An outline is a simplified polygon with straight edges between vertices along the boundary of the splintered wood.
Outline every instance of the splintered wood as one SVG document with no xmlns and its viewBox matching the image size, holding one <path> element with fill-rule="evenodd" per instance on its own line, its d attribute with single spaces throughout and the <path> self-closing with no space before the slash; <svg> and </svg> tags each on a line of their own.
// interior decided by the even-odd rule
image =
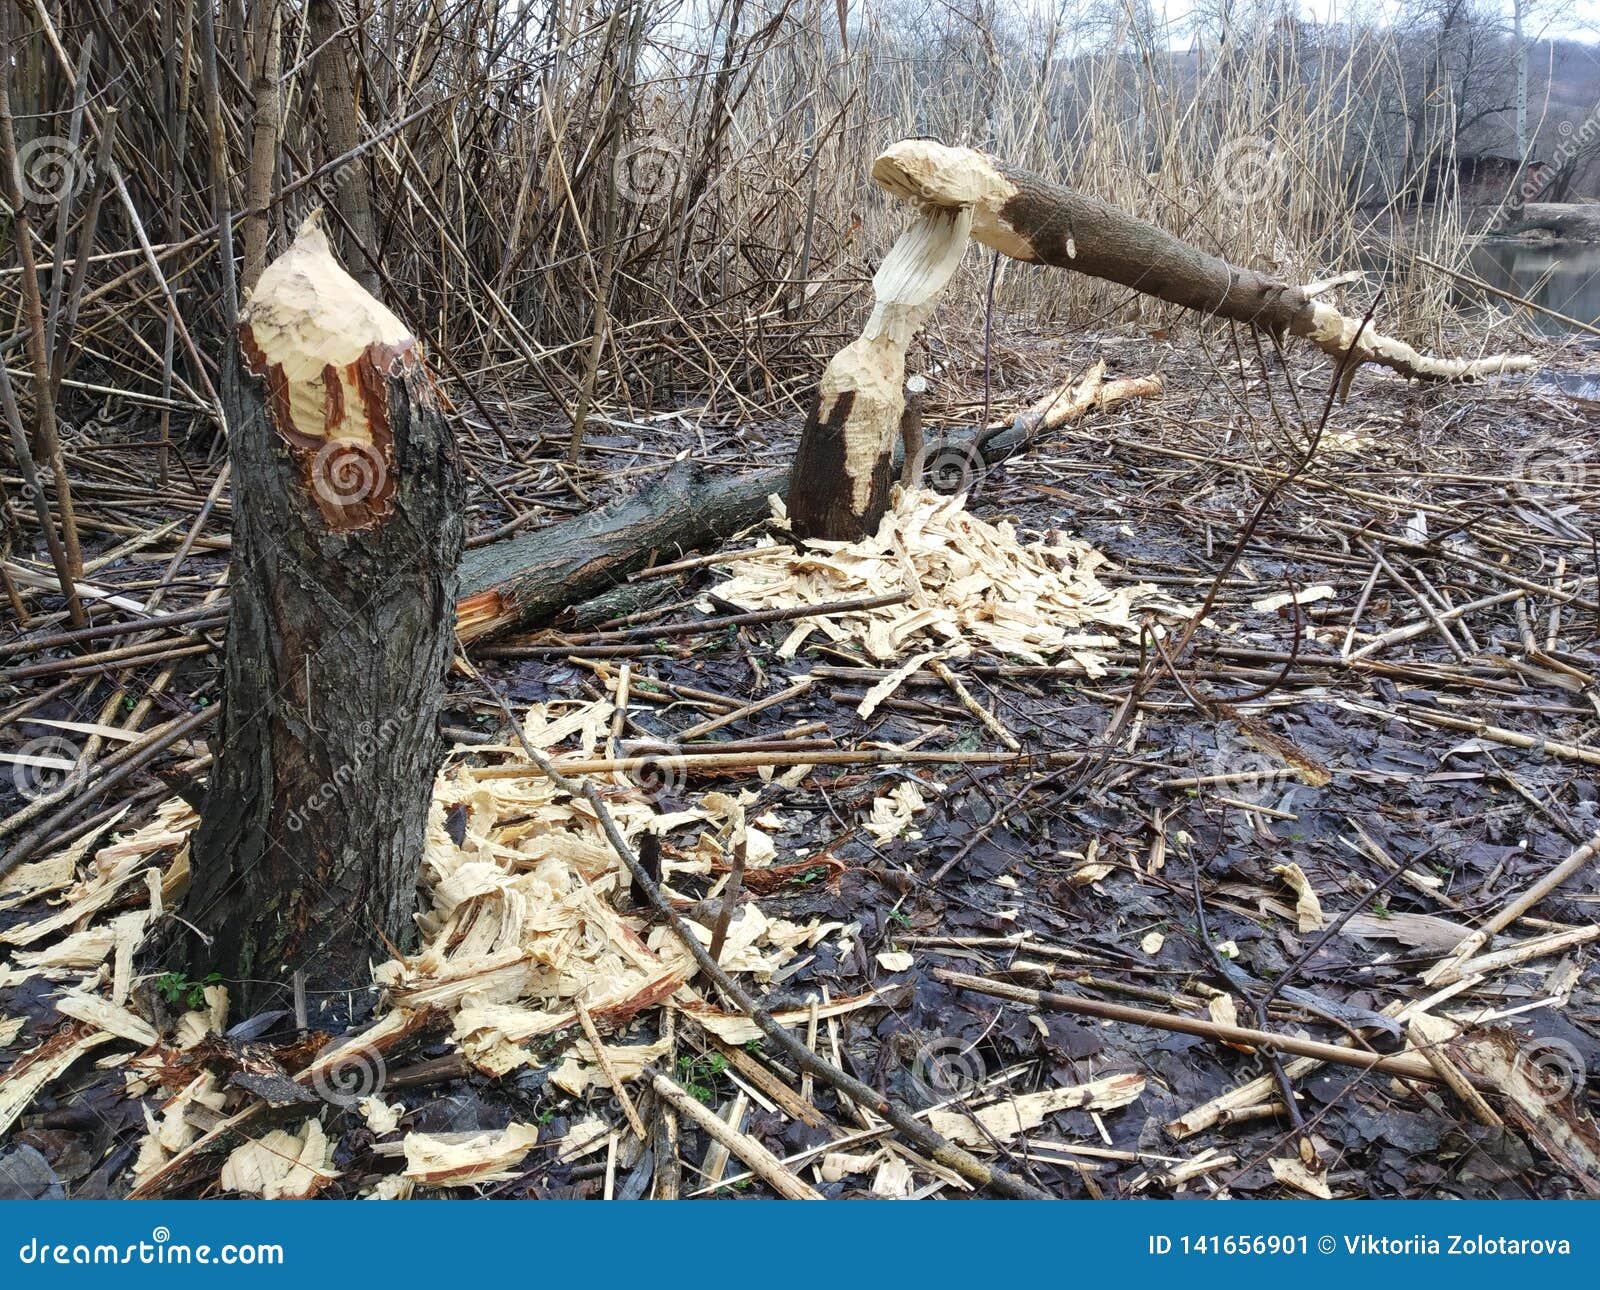
<svg viewBox="0 0 1600 1290">
<path fill-rule="evenodd" d="M 669 931 L 626 909 L 627 876 L 588 803 L 564 796 L 516 745 L 469 750 L 497 757 L 496 775 L 482 777 L 464 761 L 448 764 L 436 781 L 422 875 L 421 950 L 376 966 L 383 1031 L 405 1032 L 421 1018 L 446 1020 L 457 1049 L 481 1072 L 495 1078 L 525 1065 L 552 1065 L 551 1084 L 575 1096 L 643 1076 L 672 1050 L 667 1043 L 577 1041 L 560 1047 L 549 1064 L 535 1041 L 562 1032 L 617 1033 L 639 1012 L 668 1002 L 688 1008 L 707 1032 L 748 1040 L 749 1021 L 706 1004 L 694 991 L 695 961 Z M 256 1101 L 239 1109 L 240 1091 L 221 1087 L 213 1072 L 187 1073 L 174 1089 L 172 1059 L 227 1025 L 227 992 L 217 985 L 195 989 L 204 1006 L 182 1015 L 165 1037 L 129 1004 L 123 975 L 153 916 L 186 882 L 193 811 L 174 798 L 144 827 L 85 856 L 82 847 L 20 869 L 0 885 L 0 898 L 21 900 L 59 892 L 60 909 L 6 931 L 18 968 L 0 967 L 0 980 L 11 984 L 40 974 L 79 983 L 57 1005 L 67 1024 L 12 1065 L 0 1101 L 0 1133 L 78 1060 L 116 1039 L 145 1051 L 126 1066 L 130 1094 L 172 1090 L 147 1116 L 133 1178 L 152 1187 L 215 1139 L 196 1126 L 240 1122 Z M 744 818 L 744 799 L 710 791 L 682 810 L 660 813 L 645 784 L 615 772 L 600 778 L 609 812 L 630 843 L 650 831 L 666 839 L 665 881 L 722 864 L 737 820 L 751 869 L 769 866 L 777 855 L 770 834 Z M 405 1196 L 416 1186 L 461 1186 L 510 1178 L 538 1137 L 533 1125 L 462 1135 L 406 1134 L 401 1143 L 406 1170 L 369 1194 L 383 1198 Z M 337 1177 L 320 1123 L 314 1117 L 294 1129 L 238 1137 L 220 1161 L 223 1189 L 272 1199 L 314 1196 Z M 771 917 L 746 898 L 730 924 L 719 961 L 725 970 L 763 981 L 804 948 L 843 928 L 839 923 L 802 924 Z M 611 729 L 616 705 L 604 699 L 530 709 L 522 726 L 527 740 L 561 766 L 593 756 Z M 331 1046 L 296 1078 L 303 1087 L 341 1089 L 341 1071 L 383 1071 L 376 1030 L 341 1052 Z M 403 1108 L 369 1096 L 349 1099 L 378 1134 L 396 1131 Z M 573 1155 L 603 1147 L 610 1130 L 597 1120 L 598 1132 L 562 1148 Z M 147 907 L 107 916 L 143 886 Z M 825 1011 L 832 1016 L 874 1001 L 870 994 Z M 691 917 L 690 930 L 708 944 L 712 929 Z"/>
<path fill-rule="evenodd" d="M 437 782 L 424 860 L 423 948 L 416 954 L 380 965 L 374 975 L 392 1006 L 412 1010 L 432 1008 L 449 1014 L 457 1047 L 486 1075 L 499 1076 L 536 1060 L 527 1045 L 540 1037 L 581 1026 L 580 1004 L 603 1032 L 676 995 L 698 970 L 689 954 L 671 934 L 617 908 L 628 878 L 589 804 L 566 796 L 515 747 L 501 748 L 510 766 L 527 765 L 526 777 L 507 777 L 505 763 L 485 778 L 464 762 L 444 771 Z M 675 836 L 665 867 L 704 872 L 722 855 L 716 836 L 738 812 L 739 802 L 726 794 L 708 792 L 697 807 L 659 814 L 642 784 L 617 772 L 603 779 L 609 812 L 630 843 L 647 832 Z M 806 926 L 767 917 L 755 902 L 745 902 L 731 925 L 720 961 L 726 970 L 766 976 L 833 927 Z M 571 742 L 576 748 L 552 755 L 556 766 L 591 756 L 607 737 L 615 709 L 607 700 L 555 712 L 535 705 L 523 729 L 530 745 L 544 752 Z M 756 865 L 771 861 L 771 841 L 752 827 L 758 843 L 748 849 Z M 615 1070 L 639 1070 L 624 1052 L 607 1050 Z M 604 1082 L 605 1076 L 573 1072 L 566 1079 Z M 690 920 L 696 935 L 709 944 L 711 929 Z"/>
<path fill-rule="evenodd" d="M 1141 612 L 1172 611 L 1173 605 L 1148 585 L 1109 587 L 1096 577 L 1110 562 L 1091 546 L 1058 532 L 1024 543 L 1009 522 L 986 523 L 966 510 L 965 499 L 923 490 L 903 490 L 874 535 L 859 542 L 808 541 L 802 553 L 787 544 L 767 543 L 728 560 L 729 579 L 718 588 L 718 596 L 750 610 L 783 609 L 905 591 L 905 603 L 799 621 L 777 652 L 791 658 L 816 634 L 863 651 L 874 660 L 889 661 L 921 649 L 961 656 L 979 648 L 1042 665 L 1061 654 L 1063 670 L 1092 677 L 1106 673 L 1104 651 L 1137 634 Z"/>
</svg>

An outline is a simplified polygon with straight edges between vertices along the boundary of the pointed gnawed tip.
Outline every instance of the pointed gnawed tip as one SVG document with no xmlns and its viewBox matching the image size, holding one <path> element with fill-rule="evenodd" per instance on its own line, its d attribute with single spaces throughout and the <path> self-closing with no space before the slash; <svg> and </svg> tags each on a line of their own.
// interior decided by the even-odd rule
<svg viewBox="0 0 1600 1290">
<path fill-rule="evenodd" d="M 296 240 L 315 234 L 326 237 L 323 227 L 324 209 L 320 204 L 311 209 L 299 226 L 296 236 Z"/>
</svg>

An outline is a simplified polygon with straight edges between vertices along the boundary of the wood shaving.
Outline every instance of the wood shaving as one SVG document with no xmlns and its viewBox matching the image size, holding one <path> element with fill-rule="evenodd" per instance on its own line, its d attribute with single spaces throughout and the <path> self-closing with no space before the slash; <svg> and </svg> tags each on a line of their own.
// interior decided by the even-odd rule
<svg viewBox="0 0 1600 1290">
<path fill-rule="evenodd" d="M 1297 863 L 1273 864 L 1271 871 L 1279 876 L 1297 895 L 1296 912 L 1299 932 L 1309 932 L 1319 930 L 1324 926 L 1324 917 L 1319 899 L 1309 880 Z"/>
<path fill-rule="evenodd" d="M 875 798 L 863 822 L 864 830 L 881 846 L 903 835 L 915 840 L 920 834 L 908 831 L 916 815 L 925 808 L 926 802 L 918 786 L 909 781 L 903 781 L 887 793 Z"/>
<path fill-rule="evenodd" d="M 1040 664 L 1065 652 L 1064 670 L 1097 678 L 1107 670 L 1100 649 L 1136 635 L 1140 610 L 1176 610 L 1150 585 L 1109 588 L 1095 576 L 1109 561 L 1091 546 L 1057 532 L 1025 544 L 1008 521 L 989 523 L 967 512 L 964 498 L 917 489 L 900 491 L 875 535 L 856 543 L 809 541 L 801 553 L 788 543 L 766 543 L 732 558 L 718 596 L 745 609 L 789 608 L 905 591 L 913 596 L 905 603 L 799 622 L 778 652 L 792 658 L 814 632 L 882 661 L 900 660 L 911 649 L 961 655 L 978 648 Z"/>
<path fill-rule="evenodd" d="M 576 1097 L 585 1097 L 591 1088 L 610 1089 L 612 1085 L 605 1071 L 598 1062 L 594 1048 L 586 1039 L 574 1044 L 563 1062 L 551 1072 L 550 1083 Z M 666 1056 L 671 1046 L 667 1041 L 662 1040 L 643 1045 L 604 1045 L 605 1057 L 618 1078 L 625 1081 L 638 1078 L 648 1066 Z"/>
<path fill-rule="evenodd" d="M 512 1122 L 503 1129 L 460 1134 L 440 1134 L 408 1133 L 401 1144 L 406 1161 L 405 1178 L 421 1185 L 439 1187 L 505 1180 L 516 1176 L 515 1168 L 538 1141 L 538 1130 L 536 1125 Z"/>
<path fill-rule="evenodd" d="M 309 1119 L 295 1132 L 275 1130 L 234 1150 L 223 1164 L 220 1182 L 224 1190 L 269 1200 L 290 1199 L 311 1199 L 338 1176 L 332 1166 L 333 1143 L 329 1142 L 317 1120 Z"/>
<path fill-rule="evenodd" d="M 674 995 L 697 971 L 686 950 L 663 928 L 648 929 L 643 917 L 618 913 L 611 900 L 626 884 L 626 875 L 587 803 L 569 798 L 529 763 L 527 776 L 480 776 L 464 761 L 445 769 L 437 779 L 423 860 L 422 947 L 418 953 L 380 965 L 374 973 L 391 1007 L 435 1007 L 451 1013 L 456 1046 L 484 1073 L 495 1078 L 531 1061 L 529 1041 L 577 1026 L 580 997 L 602 1030 L 616 1028 L 641 1011 Z M 701 826 L 700 842 L 726 824 L 743 805 L 727 793 L 707 794 L 705 802 L 663 820 L 642 788 L 620 772 L 603 778 L 608 807 L 625 839 Z M 731 927 L 721 964 L 727 970 L 769 977 L 813 937 L 814 928 L 768 918 L 755 902 L 746 902 Z M 534 747 L 554 751 L 556 764 L 590 756 L 606 737 L 615 708 L 608 699 L 567 705 L 533 706 L 523 730 Z M 776 854 L 769 836 L 750 828 L 750 844 L 765 864 Z M 514 766 L 522 751 L 499 749 Z M 711 930 L 691 924 L 708 944 Z"/>
<path fill-rule="evenodd" d="M 369 1096 L 360 1100 L 357 1105 L 359 1111 L 374 1135 L 382 1137 L 395 1131 L 406 1112 L 404 1105 L 400 1103 L 389 1104 L 376 1096 Z"/>
<path fill-rule="evenodd" d="M 1084 1084 L 1016 1096 L 970 1112 L 963 1110 L 935 1110 L 928 1115 L 929 1124 L 952 1141 L 976 1149 L 993 1151 L 993 1140 L 1006 1142 L 1040 1125 L 1050 1115 L 1068 1109 L 1111 1110 L 1128 1105 L 1142 1095 L 1146 1082 L 1143 1076 L 1126 1073 L 1107 1076 Z"/>
<path fill-rule="evenodd" d="M 1298 1157 L 1270 1158 L 1268 1164 L 1273 1175 L 1280 1182 L 1311 1197 L 1326 1200 L 1332 1200 L 1332 1193 L 1323 1175 L 1312 1173 Z"/>
</svg>

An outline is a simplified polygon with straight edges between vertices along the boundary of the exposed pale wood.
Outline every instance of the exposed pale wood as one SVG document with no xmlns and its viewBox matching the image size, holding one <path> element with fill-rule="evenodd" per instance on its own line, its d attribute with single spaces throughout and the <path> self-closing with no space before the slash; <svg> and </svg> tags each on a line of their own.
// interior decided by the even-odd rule
<svg viewBox="0 0 1600 1290">
<path fill-rule="evenodd" d="M 1201 312 L 1305 339 L 1338 360 L 1354 347 L 1357 363 L 1375 363 L 1417 379 L 1439 381 L 1475 379 L 1499 373 L 1533 370 L 1537 361 L 1526 355 L 1496 355 L 1478 359 L 1441 358 L 1422 354 L 1403 341 L 1380 334 L 1288 282 L 1230 264 L 1138 218 L 976 150 L 919 138 L 897 142 L 874 160 L 872 178 L 890 192 L 919 206 L 972 211 L 972 237 L 1014 258 L 1090 274 Z"/>
<path fill-rule="evenodd" d="M 873 280 L 874 308 L 859 338 L 837 353 L 825 368 L 796 453 L 788 503 L 792 527 L 802 537 L 855 540 L 872 531 L 888 506 L 894 446 L 905 408 L 905 356 L 908 343 L 926 321 L 962 257 L 973 222 L 970 207 L 944 207 L 918 211 L 882 263 Z"/>
</svg>

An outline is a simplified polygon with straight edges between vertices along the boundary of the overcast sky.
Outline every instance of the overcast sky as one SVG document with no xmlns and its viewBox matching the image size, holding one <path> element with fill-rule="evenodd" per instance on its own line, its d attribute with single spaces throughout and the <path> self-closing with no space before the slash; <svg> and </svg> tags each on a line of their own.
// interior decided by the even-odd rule
<svg viewBox="0 0 1600 1290">
<path fill-rule="evenodd" d="M 1525 0 L 1525 36 L 1531 39 L 1549 36 L 1600 42 L 1600 0 Z M 1366 14 L 1378 13 L 1392 15 L 1401 8 L 1397 0 L 1299 0 L 1306 15 L 1321 21 L 1341 18 L 1354 11 Z M 1183 20 L 1191 9 L 1191 0 L 1152 0 L 1154 6 L 1178 30 L 1185 25 Z M 1513 11 L 1512 0 L 1497 0 L 1495 6 L 1504 12 L 1509 32 Z"/>
</svg>

